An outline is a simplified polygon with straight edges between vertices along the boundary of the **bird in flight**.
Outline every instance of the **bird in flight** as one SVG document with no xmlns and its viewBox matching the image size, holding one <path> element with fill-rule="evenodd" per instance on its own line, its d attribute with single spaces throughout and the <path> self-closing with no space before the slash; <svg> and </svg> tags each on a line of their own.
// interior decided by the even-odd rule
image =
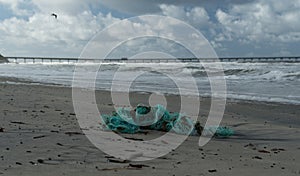
<svg viewBox="0 0 300 176">
<path fill-rule="evenodd" d="M 55 17 L 56 20 L 58 16 L 58 15 L 54 13 L 52 13 L 51 16 Z"/>
</svg>

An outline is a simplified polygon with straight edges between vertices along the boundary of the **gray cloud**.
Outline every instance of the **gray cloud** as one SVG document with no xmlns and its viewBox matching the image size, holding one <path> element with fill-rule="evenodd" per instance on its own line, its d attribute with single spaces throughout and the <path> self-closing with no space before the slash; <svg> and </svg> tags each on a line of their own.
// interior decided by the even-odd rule
<svg viewBox="0 0 300 176">
<path fill-rule="evenodd" d="M 145 14 L 150 13 L 157 13 L 161 12 L 161 8 L 158 6 L 161 4 L 176 5 L 180 6 L 180 5 L 184 6 L 188 5 L 193 7 L 194 6 L 202 6 L 210 8 L 217 8 L 225 5 L 225 6 L 233 4 L 242 4 L 252 2 L 255 0 L 222 0 L 224 1 L 216 0 L 121 0 L 123 1 L 117 0 L 102 0 L 101 2 L 102 4 L 118 11 L 130 14 L 137 15 Z"/>
<path fill-rule="evenodd" d="M 223 34 L 221 34 L 220 40 L 239 40 L 243 42 L 260 42 L 264 41 L 281 42 L 295 42 L 300 41 L 300 21 L 299 23 L 300 13 L 299 9 L 300 7 L 300 2 L 297 0 L 291 0 L 287 2 L 280 1 L 274 0 L 262 1 L 262 0 L 255 3 L 244 5 L 235 5 L 233 6 L 225 12 L 223 10 L 219 9 L 216 14 L 218 21 L 222 26 L 223 30 Z"/>
<path fill-rule="evenodd" d="M 0 35 L 3 36 L 0 40 L 0 44 L 1 52 L 8 55 L 40 55 L 53 55 L 54 52 L 57 56 L 76 56 L 85 43 L 97 32 L 110 24 L 123 18 L 122 13 L 126 13 L 130 16 L 146 14 L 160 14 L 177 18 L 191 24 L 203 33 L 221 56 L 240 55 L 295 55 L 299 54 L 300 32 L 300 0 L 281 1 L 275 0 L 183 0 L 185 1 L 167 0 L 96 0 L 77 1 L 71 0 L 54 0 L 50 1 L 46 0 L 0 0 L 0 4 L 13 12 L 15 16 L 0 20 Z M 58 21 L 49 15 L 53 12 L 57 12 L 59 15 Z M 116 36 L 121 35 L 125 28 L 114 32 Z M 108 13 L 107 9 L 114 9 L 112 14 Z"/>
</svg>

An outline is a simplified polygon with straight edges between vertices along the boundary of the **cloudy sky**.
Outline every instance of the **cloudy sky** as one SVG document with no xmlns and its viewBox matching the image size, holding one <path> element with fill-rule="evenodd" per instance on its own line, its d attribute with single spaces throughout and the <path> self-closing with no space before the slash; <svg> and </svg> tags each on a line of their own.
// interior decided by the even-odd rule
<svg viewBox="0 0 300 176">
<path fill-rule="evenodd" d="M 0 54 L 7 56 L 38 56 L 61 57 L 78 57 L 86 44 L 95 34 L 110 25 L 121 20 L 139 15 L 152 14 L 170 16 L 184 21 L 193 26 L 203 34 L 214 48 L 217 54 L 222 57 L 233 56 L 300 56 L 300 0 L 290 0 L 286 1 L 276 0 L 183 0 L 67 0 L 0 0 Z M 120 29 L 120 31 L 115 31 L 115 35 L 123 35 L 125 29 Z M 58 17 L 56 20 L 51 14 L 56 13 Z"/>
</svg>

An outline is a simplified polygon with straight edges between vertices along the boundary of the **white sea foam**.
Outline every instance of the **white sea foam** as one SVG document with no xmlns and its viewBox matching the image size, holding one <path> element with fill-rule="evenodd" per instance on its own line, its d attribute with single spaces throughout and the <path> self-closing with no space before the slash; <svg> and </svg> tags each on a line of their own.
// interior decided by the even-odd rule
<svg viewBox="0 0 300 176">
<path fill-rule="evenodd" d="M 237 99 L 263 101 L 287 103 L 299 104 L 300 100 L 300 95 L 299 91 L 300 83 L 300 63 L 249 63 L 223 62 L 223 66 L 228 88 L 228 97 Z M 147 73 L 140 76 L 131 86 L 131 91 L 168 93 L 177 95 L 179 91 L 173 81 L 166 76 L 166 73 L 179 74 L 178 80 L 185 81 L 187 76 L 191 73 L 196 81 L 201 95 L 206 96 L 210 95 L 210 87 L 209 80 L 206 75 L 206 71 L 201 64 L 190 63 L 186 64 L 170 63 L 130 63 L 128 64 L 115 62 L 117 63 L 102 63 L 97 77 L 96 88 L 101 89 L 110 90 L 111 86 L 111 80 L 116 70 L 122 72 L 125 76 L 122 80 L 116 80 L 114 84 L 118 84 L 118 91 L 123 91 L 124 85 L 128 84 L 128 80 L 126 76 L 138 71 L 146 71 Z M 68 86 L 72 86 L 73 73 L 76 65 L 82 66 L 87 72 L 92 68 L 98 67 L 100 65 L 91 62 L 81 63 L 73 63 L 59 62 L 47 63 L 23 63 L 17 64 L 13 63 L 5 64 L 0 64 L 0 76 L 22 78 L 31 80 L 35 82 L 58 84 Z M 193 91 L 189 91 L 189 84 L 186 84 L 180 91 L 189 96 Z M 214 63 L 209 63 L 205 65 L 212 72 L 220 70 L 214 70 Z M 87 83 L 93 80 L 90 77 L 83 80 Z M 218 80 L 218 77 L 213 78 Z"/>
</svg>

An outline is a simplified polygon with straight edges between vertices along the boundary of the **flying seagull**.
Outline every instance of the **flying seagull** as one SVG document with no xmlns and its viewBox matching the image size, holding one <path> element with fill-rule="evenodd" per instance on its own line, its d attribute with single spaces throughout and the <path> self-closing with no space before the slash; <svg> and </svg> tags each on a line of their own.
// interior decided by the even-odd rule
<svg viewBox="0 0 300 176">
<path fill-rule="evenodd" d="M 55 17 L 56 20 L 58 16 L 58 15 L 54 13 L 52 13 L 51 16 Z"/>
</svg>

